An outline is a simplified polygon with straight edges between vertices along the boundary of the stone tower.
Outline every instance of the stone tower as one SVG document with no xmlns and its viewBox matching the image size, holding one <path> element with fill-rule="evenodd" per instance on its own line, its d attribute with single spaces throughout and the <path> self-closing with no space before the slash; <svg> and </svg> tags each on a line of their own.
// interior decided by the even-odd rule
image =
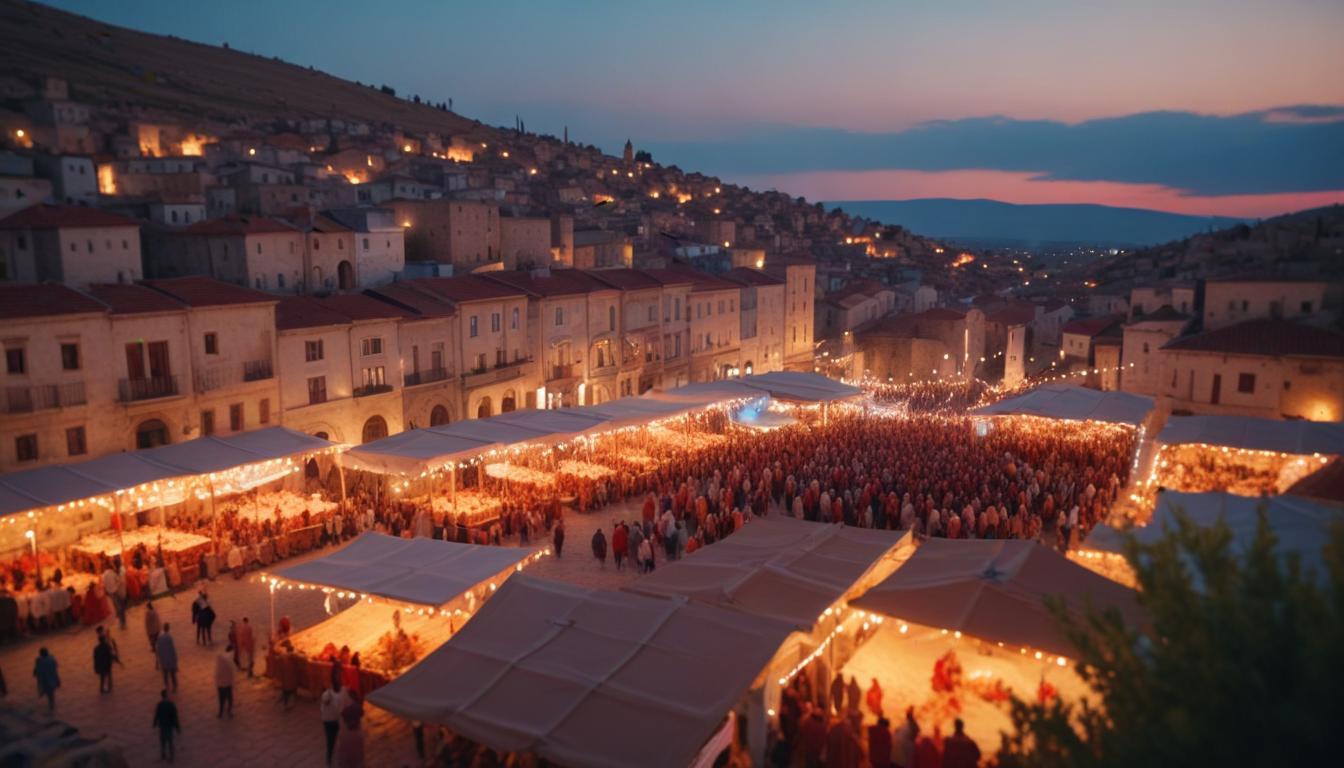
<svg viewBox="0 0 1344 768">
<path fill-rule="evenodd" d="M 624 146 L 623 155 L 623 159 L 625 164 L 629 165 L 633 162 L 634 152 L 633 146 L 631 141 L 628 139 Z"/>
</svg>

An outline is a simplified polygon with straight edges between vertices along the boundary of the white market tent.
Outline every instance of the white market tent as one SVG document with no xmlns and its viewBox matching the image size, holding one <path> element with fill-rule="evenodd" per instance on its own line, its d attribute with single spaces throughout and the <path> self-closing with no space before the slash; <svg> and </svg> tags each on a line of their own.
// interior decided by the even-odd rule
<svg viewBox="0 0 1344 768">
<path fill-rule="evenodd" d="M 497 450 L 532 444 L 549 444 L 680 416 L 726 402 L 772 397 L 797 402 L 824 403 L 858 396 L 862 390 L 811 373 L 776 372 L 756 376 L 687 385 L 638 397 L 626 397 L 598 405 L 542 410 L 534 409 L 514 411 L 482 419 L 465 420 L 448 425 L 411 430 L 352 448 L 338 458 L 343 467 L 389 474 L 416 475 Z"/>
<path fill-rule="evenodd" d="M 336 444 L 282 427 L 272 427 L 225 437 L 209 436 L 141 451 L 113 454 L 84 462 L 38 468 L 0 476 L 0 516 L 59 505 L 136 488 L 147 483 L 221 472 L 248 465 L 312 454 L 336 448 Z"/>
<path fill-rule="evenodd" d="M 799 630 L 810 631 L 824 612 L 840 599 L 858 595 L 893 571 L 913 550 L 909 532 L 885 531 L 803 521 L 780 515 L 756 518 L 731 535 L 682 559 L 668 564 L 632 583 L 626 590 L 651 595 L 680 596 L 786 622 Z"/>
<path fill-rule="evenodd" d="M 402 602 L 438 607 L 481 584 L 493 579 L 503 580 L 521 562 L 534 555 L 533 550 L 476 545 L 421 538 L 404 539 L 374 532 L 366 532 L 347 545 L 327 555 L 273 571 L 270 575 L 285 581 L 335 588 Z"/>
<path fill-rule="evenodd" d="M 1176 512 L 1180 511 L 1197 527 L 1210 527 L 1221 521 L 1231 530 L 1233 551 L 1244 552 L 1257 535 L 1259 512 L 1262 508 L 1276 537 L 1279 554 L 1297 554 L 1304 570 L 1314 570 L 1318 576 L 1325 577 L 1322 548 L 1329 540 L 1329 528 L 1334 522 L 1344 520 L 1344 507 L 1295 496 L 1278 496 L 1254 498 L 1222 492 L 1192 493 L 1165 490 L 1159 493 L 1153 517 L 1147 525 L 1130 531 L 1140 544 L 1151 544 L 1178 528 Z M 1084 543 L 1084 551 L 1122 554 L 1124 538 L 1122 531 L 1107 525 L 1098 525 Z"/>
<path fill-rule="evenodd" d="M 774 399 L 796 402 L 819 403 L 833 402 L 860 397 L 863 393 L 861 388 L 839 382 L 816 373 L 789 371 L 776 371 L 768 373 L 744 377 L 743 382 L 752 387 L 767 392 Z"/>
<path fill-rule="evenodd" d="M 984 416 L 1024 415 L 1067 420 L 1088 420 L 1137 426 L 1144 422 L 1153 408 L 1154 400 L 1150 397 L 1115 391 L 1105 392 L 1077 386 L 1060 384 L 1044 384 L 1022 394 L 973 410 L 971 415 Z"/>
<path fill-rule="evenodd" d="M 1316 454 L 1337 455 L 1344 454 L 1344 423 L 1297 420 L 1283 420 L 1231 415 L 1172 416 L 1156 440 L 1162 444 L 1204 444 L 1213 446 L 1296 454 Z"/>
<path fill-rule="evenodd" d="M 686 600 L 647 597 L 624 592 L 595 590 L 520 575 L 509 579 L 456 635 L 400 677 L 369 695 L 369 702 L 406 719 L 443 724 L 463 736 L 501 751 L 528 751 L 564 766 L 689 766 L 729 712 L 740 702 L 792 629 L 784 623 Z"/>
<path fill-rule="evenodd" d="M 1089 604 L 1098 611 L 1113 608 L 1119 611 L 1131 627 L 1143 622 L 1136 592 L 1074 563 L 1060 553 L 1031 540 L 953 540 L 934 538 L 925 541 L 901 568 L 860 597 L 851 601 L 850 606 L 936 629 L 955 630 L 984 640 L 1071 656 L 1076 650 L 1061 632 L 1045 601 L 1048 596 L 1063 600 L 1069 611 L 1081 621 Z"/>
</svg>

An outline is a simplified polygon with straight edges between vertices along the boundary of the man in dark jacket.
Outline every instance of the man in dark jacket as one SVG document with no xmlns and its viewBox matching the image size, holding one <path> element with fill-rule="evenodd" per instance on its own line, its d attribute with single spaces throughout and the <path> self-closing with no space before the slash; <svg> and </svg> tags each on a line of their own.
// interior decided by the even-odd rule
<svg viewBox="0 0 1344 768">
<path fill-rule="evenodd" d="M 161 694 L 161 699 L 156 706 L 152 726 L 158 730 L 161 750 L 161 760 L 174 761 L 175 755 L 174 739 L 176 734 L 181 732 L 178 710 L 175 705 L 169 698 L 168 689 L 162 689 Z"/>
</svg>

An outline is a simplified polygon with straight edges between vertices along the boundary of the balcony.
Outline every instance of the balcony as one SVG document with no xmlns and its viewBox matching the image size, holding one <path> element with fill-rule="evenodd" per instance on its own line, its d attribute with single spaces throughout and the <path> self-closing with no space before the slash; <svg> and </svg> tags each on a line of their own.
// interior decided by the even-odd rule
<svg viewBox="0 0 1344 768">
<path fill-rule="evenodd" d="M 579 374 L 577 365 L 572 363 L 568 364 L 552 364 L 547 367 L 546 372 L 547 374 L 546 379 L 548 382 L 578 377 Z"/>
<path fill-rule="evenodd" d="M 362 397 L 385 393 L 393 391 L 393 386 L 389 384 L 372 384 L 354 388 L 353 392 L 353 396 L 357 398 Z"/>
<path fill-rule="evenodd" d="M 29 413 L 39 411 L 86 404 L 85 383 L 80 381 L 66 384 L 54 384 L 30 386 L 7 386 L 4 391 L 4 412 L 11 414 Z"/>
<path fill-rule="evenodd" d="M 176 396 L 180 394 L 180 376 L 176 375 L 147 378 L 124 378 L 119 380 L 119 400 L 124 403 L 134 402 Z"/>
<path fill-rule="evenodd" d="M 225 387 L 238 386 L 245 383 L 273 379 L 273 366 L 270 360 L 245 361 L 241 366 L 223 363 L 197 371 L 193 378 L 193 388 L 198 395 Z"/>
<path fill-rule="evenodd" d="M 243 381 L 248 382 L 263 380 L 267 380 L 273 378 L 273 369 L 271 360 L 264 360 L 244 361 L 243 372 Z"/>
<path fill-rule="evenodd" d="M 491 368 L 479 368 L 463 374 L 462 378 L 463 386 L 469 388 L 483 386 L 520 377 L 522 373 L 523 366 L 531 362 L 531 358 L 523 358 L 515 361 L 501 364 Z"/>
<path fill-rule="evenodd" d="M 435 368 L 427 370 L 404 374 L 404 387 L 410 387 L 442 381 L 450 378 L 450 373 L 444 368 Z"/>
<path fill-rule="evenodd" d="M 615 375 L 618 369 L 618 367 L 614 361 L 608 361 L 606 365 L 596 366 L 591 369 L 590 373 L 590 377 L 597 378 Z"/>
</svg>

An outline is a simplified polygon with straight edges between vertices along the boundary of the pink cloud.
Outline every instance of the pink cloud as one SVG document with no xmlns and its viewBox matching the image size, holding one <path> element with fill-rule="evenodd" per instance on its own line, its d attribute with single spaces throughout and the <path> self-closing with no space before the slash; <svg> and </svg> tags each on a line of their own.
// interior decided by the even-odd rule
<svg viewBox="0 0 1344 768">
<path fill-rule="evenodd" d="M 773 188 L 813 200 L 901 200 L 925 198 L 991 199 L 1017 204 L 1086 203 L 1157 210 L 1194 215 L 1213 215 L 1260 218 L 1344 202 L 1344 190 L 1250 195 L 1198 196 L 1160 185 L 1094 181 L 1047 180 L 1034 173 L 987 170 L 965 170 L 934 172 L 902 170 L 878 170 L 874 171 L 827 171 L 739 176 L 732 180 L 756 188 Z"/>
</svg>

